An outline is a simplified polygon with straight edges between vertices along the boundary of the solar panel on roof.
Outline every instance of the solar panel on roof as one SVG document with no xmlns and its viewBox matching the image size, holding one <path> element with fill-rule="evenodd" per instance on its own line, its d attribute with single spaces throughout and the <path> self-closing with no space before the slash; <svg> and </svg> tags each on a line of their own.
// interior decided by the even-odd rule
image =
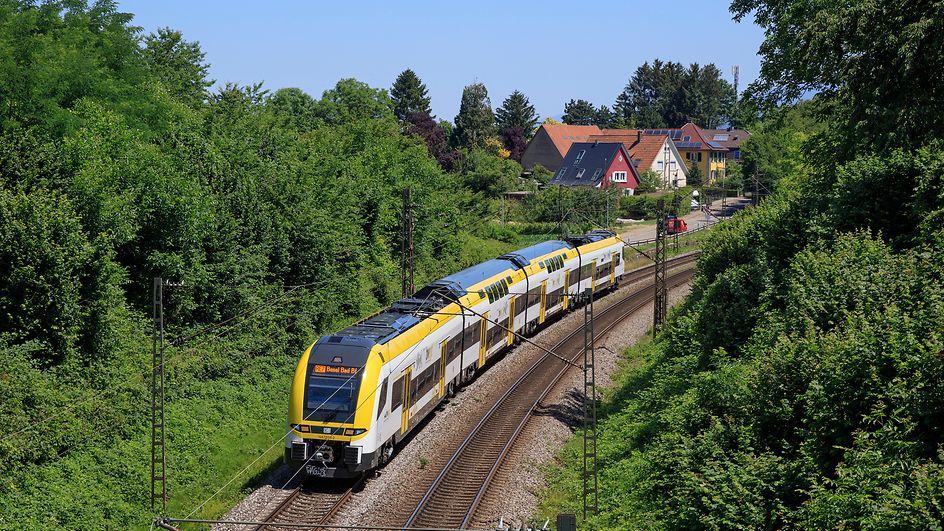
<svg viewBox="0 0 944 531">
<path fill-rule="evenodd" d="M 716 142 L 709 141 L 708 144 L 710 146 L 714 148 L 721 149 L 722 147 L 721 145 Z"/>
</svg>

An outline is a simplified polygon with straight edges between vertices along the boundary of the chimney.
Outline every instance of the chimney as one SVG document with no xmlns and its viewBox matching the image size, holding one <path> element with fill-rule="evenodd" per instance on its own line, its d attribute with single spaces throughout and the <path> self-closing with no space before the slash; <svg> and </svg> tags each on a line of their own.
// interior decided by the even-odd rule
<svg viewBox="0 0 944 531">
<path fill-rule="evenodd" d="M 642 130 L 641 129 L 637 129 L 637 143 L 641 142 L 641 134 Z"/>
</svg>

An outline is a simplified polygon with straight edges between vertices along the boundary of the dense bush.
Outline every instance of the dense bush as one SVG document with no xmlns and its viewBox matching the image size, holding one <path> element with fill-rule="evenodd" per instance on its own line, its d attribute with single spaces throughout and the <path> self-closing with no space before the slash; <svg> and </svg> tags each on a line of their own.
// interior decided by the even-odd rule
<svg viewBox="0 0 944 531">
<path fill-rule="evenodd" d="M 944 411 L 944 361 L 939 354 L 944 346 L 944 251 L 941 226 L 928 223 L 944 206 L 940 192 L 941 149 L 934 146 L 911 153 L 897 152 L 885 157 L 866 156 L 834 170 L 823 170 L 802 186 L 825 191 L 812 201 L 799 194 L 785 192 L 717 227 L 704 247 L 692 296 L 657 341 L 630 352 L 632 364 L 604 403 L 601 430 L 601 513 L 585 523 L 590 528 L 938 528 L 944 516 L 944 484 L 939 477 L 944 456 L 944 429 L 938 420 Z M 577 489 L 577 443 L 564 454 L 571 467 L 556 472 L 547 508 L 552 512 L 575 509 L 573 498 L 563 493 Z M 883 195 L 867 194 L 880 175 L 886 178 Z"/>
</svg>

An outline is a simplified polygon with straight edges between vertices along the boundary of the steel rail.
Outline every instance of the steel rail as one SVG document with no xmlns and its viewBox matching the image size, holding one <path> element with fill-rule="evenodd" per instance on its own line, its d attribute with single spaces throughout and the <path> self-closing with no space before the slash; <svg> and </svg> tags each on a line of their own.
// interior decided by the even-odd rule
<svg viewBox="0 0 944 531">
<path fill-rule="evenodd" d="M 513 408 L 517 405 L 509 398 L 516 392 L 522 389 L 524 382 L 551 359 L 548 353 L 535 361 L 531 366 L 496 402 L 470 432 L 443 468 L 416 507 L 404 527 L 412 526 L 424 518 L 426 512 L 434 512 L 433 502 L 437 493 L 449 490 L 448 475 L 459 466 L 460 460 L 475 448 L 470 444 L 480 438 L 487 438 L 503 431 L 508 431 L 509 426 L 502 425 L 502 417 L 496 417 L 498 410 L 506 406 Z M 536 398 L 531 398 L 527 394 L 519 400 L 524 403 L 517 406 L 527 406 L 516 418 L 520 419 L 502 445 L 502 449 L 492 461 L 482 483 L 471 496 L 472 500 L 465 512 L 461 514 L 451 513 L 444 517 L 456 516 L 454 522 L 461 518 L 460 527 L 465 527 L 469 522 L 496 472 L 530 417 L 534 409 L 566 372 L 567 367 L 561 367 L 549 382 L 542 387 Z M 618 313 L 617 318 L 605 328 L 600 338 L 625 318 L 649 302 L 653 295 L 644 287 L 604 310 L 594 319 L 601 319 Z M 694 275 L 694 268 L 687 268 L 672 275 L 669 280 L 674 287 Z M 558 342 L 552 350 L 558 350 L 571 341 L 583 330 L 580 326 Z M 675 259 L 672 265 L 676 268 L 695 259 L 696 253 Z M 499 429 L 484 430 L 485 426 L 495 418 Z M 572 358 L 577 359 L 584 351 L 581 344 Z M 473 465 L 478 461 L 472 454 L 469 458 Z M 463 475 L 463 484 L 467 486 L 469 477 Z M 633 272 L 642 275 L 645 268 Z M 485 460 L 483 455 L 478 462 Z M 471 497 L 466 493 L 465 499 Z"/>
<path fill-rule="evenodd" d="M 299 508 L 305 515 L 306 519 L 316 520 L 320 524 L 311 526 L 317 528 L 326 527 L 327 523 L 350 498 L 354 490 L 364 483 L 366 477 L 362 476 L 340 493 L 324 492 L 310 492 L 301 487 L 296 487 L 269 515 L 265 520 L 265 524 L 255 527 L 255 531 L 284 528 L 283 526 L 297 527 L 292 521 L 277 521 L 281 516 L 297 512 Z M 324 511 L 311 516 L 310 509 L 324 507 Z M 322 501 L 315 499 L 323 496 L 327 499 Z"/>
</svg>

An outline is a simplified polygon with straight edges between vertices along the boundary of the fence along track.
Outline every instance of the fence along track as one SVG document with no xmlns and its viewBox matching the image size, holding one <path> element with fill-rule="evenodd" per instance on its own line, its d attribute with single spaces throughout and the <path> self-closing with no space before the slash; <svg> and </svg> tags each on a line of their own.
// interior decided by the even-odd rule
<svg viewBox="0 0 944 531">
<path fill-rule="evenodd" d="M 313 523 L 312 529 L 317 529 L 326 524 L 349 499 L 354 489 L 358 488 L 365 481 L 363 476 L 352 483 L 346 482 L 336 485 L 319 486 L 317 490 L 300 486 L 294 489 L 285 500 L 278 505 L 266 519 L 266 524 L 255 528 L 256 531 L 269 531 L 286 530 L 297 531 L 300 527 L 283 527 L 278 524 Z"/>
<path fill-rule="evenodd" d="M 433 527 L 464 528 L 470 521 L 492 478 L 530 416 L 531 412 L 564 374 L 568 367 L 552 356 L 545 354 L 528 369 L 502 396 L 473 429 L 434 481 L 404 526 L 416 528 Z M 643 287 L 622 300 L 603 310 L 595 316 L 600 338 L 622 320 L 650 302 L 654 294 L 649 287 Z M 550 350 L 568 359 L 576 360 L 583 352 L 583 334 L 580 326 Z M 682 284 L 694 275 L 694 267 L 674 272 L 667 280 L 672 287 Z M 691 254 L 668 262 L 674 267 L 694 260 Z"/>
</svg>

